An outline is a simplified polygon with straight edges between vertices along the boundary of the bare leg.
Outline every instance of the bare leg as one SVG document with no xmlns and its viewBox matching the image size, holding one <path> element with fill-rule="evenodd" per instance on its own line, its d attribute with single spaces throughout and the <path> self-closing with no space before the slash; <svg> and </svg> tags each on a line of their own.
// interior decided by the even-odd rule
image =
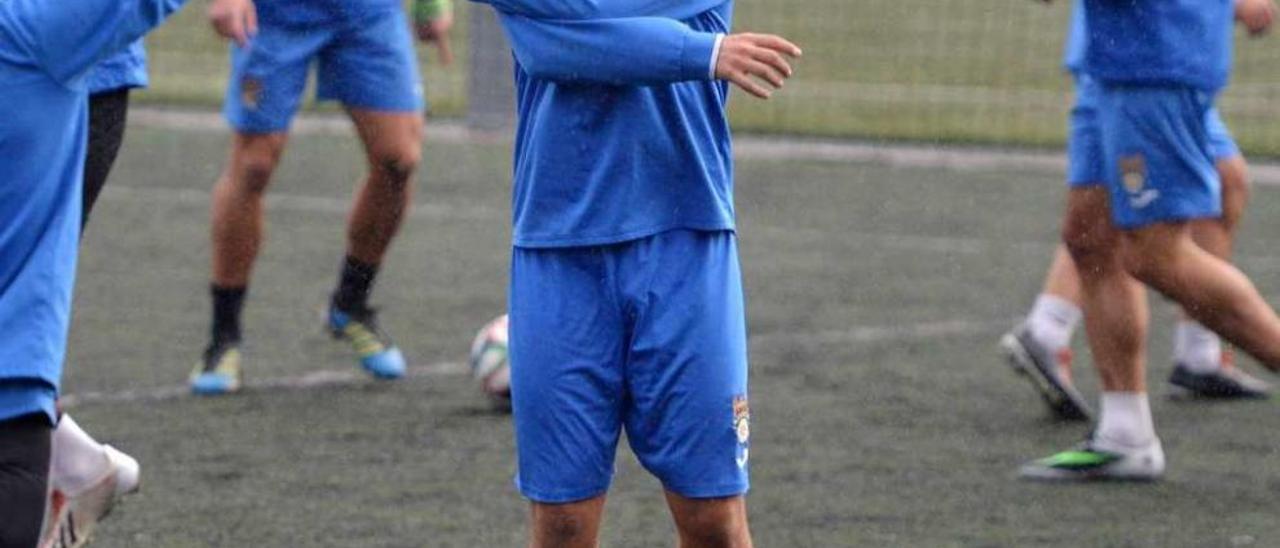
<svg viewBox="0 0 1280 548">
<path fill-rule="evenodd" d="M 1245 275 L 1229 263 L 1215 257 L 1199 247 L 1191 238 L 1190 229 L 1186 223 L 1163 223 L 1125 232 L 1125 266 L 1130 273 L 1166 296 L 1181 304 L 1190 316 L 1254 357 L 1274 371 L 1280 371 L 1280 319 Z"/>
<path fill-rule="evenodd" d="M 533 502 L 531 512 L 531 523 L 530 548 L 594 548 L 598 546 L 599 531 L 606 499 L 604 495 L 588 500 L 562 504 L 548 504 Z"/>
<path fill-rule="evenodd" d="M 1055 250 L 1053 259 L 1045 279 L 1042 294 L 1052 295 L 1074 304 L 1080 307 L 1082 299 L 1079 276 L 1074 262 L 1065 244 L 1060 244 Z"/>
<path fill-rule="evenodd" d="M 1109 196 L 1103 186 L 1071 190 L 1068 199 L 1068 210 L 1063 229 L 1063 237 L 1077 266 L 1081 282 L 1085 324 L 1091 351 L 1105 391 L 1142 393 L 1146 392 L 1145 375 L 1146 336 L 1149 322 L 1145 290 L 1127 274 L 1121 260 L 1120 239 L 1110 219 Z"/>
<path fill-rule="evenodd" d="M 690 499 L 667 490 L 666 498 L 678 530 L 680 548 L 751 548 L 753 544 L 749 530 L 744 496 L 706 499 Z"/>
<path fill-rule="evenodd" d="M 287 135 L 283 133 L 268 134 L 238 134 L 234 135 L 229 164 L 214 188 L 212 208 L 212 281 L 217 287 L 245 287 L 248 283 L 264 232 L 263 197 L 285 147 Z"/>
<path fill-rule="evenodd" d="M 406 213 L 411 200 L 413 175 L 420 161 L 423 124 L 421 116 L 416 113 L 394 113 L 351 109 L 349 113 L 365 146 L 370 173 L 356 191 L 348 225 L 348 255 L 367 264 L 376 265 L 381 262 Z"/>
</svg>

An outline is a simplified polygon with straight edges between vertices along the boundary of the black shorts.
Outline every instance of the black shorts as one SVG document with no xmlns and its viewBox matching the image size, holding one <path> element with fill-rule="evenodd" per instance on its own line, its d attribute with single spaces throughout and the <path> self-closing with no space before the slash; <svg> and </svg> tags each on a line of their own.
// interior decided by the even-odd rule
<svg viewBox="0 0 1280 548">
<path fill-rule="evenodd" d="M 82 231 L 114 164 L 124 137 L 128 109 L 129 89 L 125 88 L 91 95 L 89 99 L 89 131 L 85 163 L 82 220 Z"/>
<path fill-rule="evenodd" d="M 52 427 L 47 416 L 40 412 L 0 421 L 0 512 L 0 548 L 33 548 L 38 541 L 44 517 L 51 452 Z"/>
</svg>

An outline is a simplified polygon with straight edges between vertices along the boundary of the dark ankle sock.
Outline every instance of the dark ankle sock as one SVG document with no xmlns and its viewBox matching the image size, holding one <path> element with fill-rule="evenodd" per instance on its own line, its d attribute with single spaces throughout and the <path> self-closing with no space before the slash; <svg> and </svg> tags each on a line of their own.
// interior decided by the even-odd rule
<svg viewBox="0 0 1280 548">
<path fill-rule="evenodd" d="M 244 300 L 247 291 L 247 287 L 222 287 L 215 285 L 211 285 L 211 292 L 213 304 L 212 340 L 213 346 L 239 342 L 241 338 L 240 318 Z"/>
<path fill-rule="evenodd" d="M 378 265 L 366 263 L 347 255 L 344 261 L 340 276 L 339 284 L 332 297 L 332 305 L 345 312 L 357 311 L 366 309 L 370 292 L 378 271 Z"/>
</svg>

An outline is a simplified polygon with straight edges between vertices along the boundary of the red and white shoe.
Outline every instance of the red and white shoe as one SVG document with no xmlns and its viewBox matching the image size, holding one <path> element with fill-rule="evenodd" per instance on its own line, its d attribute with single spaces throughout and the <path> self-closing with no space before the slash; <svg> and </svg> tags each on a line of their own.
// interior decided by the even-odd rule
<svg viewBox="0 0 1280 548">
<path fill-rule="evenodd" d="M 71 494 L 58 489 L 52 491 L 48 502 L 46 527 L 38 548 L 77 548 L 87 545 L 99 521 L 106 517 L 118 501 L 126 495 L 137 492 L 140 486 L 140 467 L 135 459 L 108 445 L 103 445 L 109 465 L 101 478 L 79 493 Z"/>
</svg>

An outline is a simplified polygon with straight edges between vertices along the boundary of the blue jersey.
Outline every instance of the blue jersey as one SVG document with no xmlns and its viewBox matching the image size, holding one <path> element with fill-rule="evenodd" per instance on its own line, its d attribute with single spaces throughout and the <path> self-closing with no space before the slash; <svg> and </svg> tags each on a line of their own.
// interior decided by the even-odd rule
<svg viewBox="0 0 1280 548">
<path fill-rule="evenodd" d="M 1072 7 L 1068 33 L 1064 48 L 1063 67 L 1073 74 L 1082 72 L 1084 66 L 1087 43 L 1084 8 L 1083 0 L 1075 0 Z"/>
<path fill-rule="evenodd" d="M 515 246 L 528 248 L 600 245 L 637 239 L 674 229 L 733 230 L 734 222 L 730 136 L 725 111 L 728 86 L 713 79 L 713 56 L 720 39 L 729 29 L 733 2 L 673 2 L 669 12 L 687 16 L 692 7 L 704 10 L 681 20 L 665 17 L 623 17 L 573 21 L 547 21 L 508 12 L 503 6 L 514 3 L 537 6 L 537 1 L 494 0 L 515 53 L 519 125 L 516 138 L 513 207 Z M 630 0 L 650 8 L 665 0 Z"/>
<path fill-rule="evenodd" d="M 89 93 L 93 94 L 123 89 L 144 87 L 148 85 L 147 61 L 145 48 L 142 40 L 137 40 L 124 50 L 100 62 L 93 70 L 87 78 L 87 85 Z"/>
<path fill-rule="evenodd" d="M 260 23 L 267 25 L 280 25 L 292 27 L 322 25 L 392 10 L 402 9 L 401 0 L 259 0 L 255 3 Z"/>
<path fill-rule="evenodd" d="M 1105 83 L 1137 85 L 1186 86 L 1213 93 L 1226 86 L 1231 67 L 1234 0 L 1084 0 L 1088 43 L 1085 54 L 1085 72 Z"/>
<path fill-rule="evenodd" d="M 87 126 L 87 74 L 104 56 L 123 49 L 179 7 L 185 0 L 78 0 L 74 2 L 51 2 L 47 0 L 0 0 L 0 81 L 5 89 L 0 106 L 0 222 L 0 420 L 31 412 L 53 413 L 53 400 L 59 383 L 69 320 L 80 224 L 81 190 Z"/>
</svg>

